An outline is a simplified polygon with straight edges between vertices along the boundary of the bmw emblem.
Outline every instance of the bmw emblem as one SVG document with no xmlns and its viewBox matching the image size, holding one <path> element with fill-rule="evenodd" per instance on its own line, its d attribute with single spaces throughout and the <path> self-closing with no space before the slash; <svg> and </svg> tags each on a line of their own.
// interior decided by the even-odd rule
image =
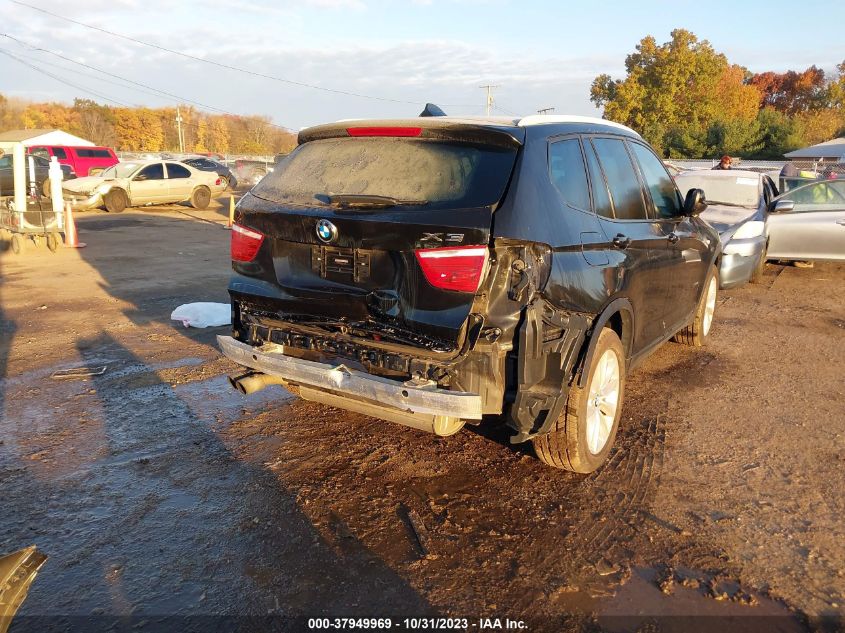
<svg viewBox="0 0 845 633">
<path fill-rule="evenodd" d="M 328 220 L 322 219 L 317 222 L 316 227 L 317 236 L 322 242 L 329 243 L 335 240 L 339 234 L 336 226 Z"/>
</svg>

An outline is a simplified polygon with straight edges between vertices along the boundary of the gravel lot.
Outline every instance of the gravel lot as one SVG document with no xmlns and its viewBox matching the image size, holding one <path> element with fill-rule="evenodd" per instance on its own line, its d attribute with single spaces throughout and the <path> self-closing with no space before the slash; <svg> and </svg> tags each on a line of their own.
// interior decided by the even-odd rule
<svg viewBox="0 0 845 633">
<path fill-rule="evenodd" d="M 769 264 L 763 283 L 721 293 L 711 344 L 698 350 L 667 343 L 629 378 L 621 431 L 609 464 L 589 477 L 550 470 L 495 429 L 469 429 L 446 439 L 292 398 L 278 386 L 246 398 L 229 389 L 225 375 L 235 369 L 213 347 L 214 335 L 227 329 L 186 330 L 168 320 L 173 307 L 190 301 L 225 301 L 229 262 L 223 205 L 205 211 L 174 206 L 114 215 L 83 213 L 77 224 L 86 249 L 0 257 L 0 496 L 0 553 L 35 544 L 49 556 L 10 631 L 175 630 L 307 630 L 303 616 L 394 617 L 437 615 L 467 618 L 472 631 L 483 617 L 522 620 L 535 631 L 841 630 L 845 600 L 845 264 L 817 264 L 812 270 Z M 53 371 L 80 366 L 107 366 L 103 375 L 82 380 L 51 380 Z"/>
</svg>

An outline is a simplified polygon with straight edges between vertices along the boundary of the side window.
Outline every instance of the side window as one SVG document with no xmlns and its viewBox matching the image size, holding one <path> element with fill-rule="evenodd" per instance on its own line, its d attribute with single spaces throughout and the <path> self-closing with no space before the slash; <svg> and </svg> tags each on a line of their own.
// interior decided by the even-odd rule
<svg viewBox="0 0 845 633">
<path fill-rule="evenodd" d="M 630 157 L 622 140 L 605 138 L 595 138 L 593 143 L 610 191 L 616 219 L 625 220 L 633 220 L 648 219 L 639 181 Z"/>
<path fill-rule="evenodd" d="M 763 192 L 764 202 L 767 208 L 771 201 L 773 196 L 771 188 L 768 181 L 764 177 L 763 182 Z"/>
<path fill-rule="evenodd" d="M 840 211 L 845 204 L 845 180 L 833 180 L 831 181 L 821 181 L 797 188 L 785 195 L 782 199 L 791 200 L 795 203 L 795 212 L 811 210 L 816 211 Z M 802 210 L 802 206 L 810 207 Z"/>
<path fill-rule="evenodd" d="M 167 165 L 168 178 L 172 179 L 189 178 L 192 176 L 189 170 L 183 166 L 173 163 L 168 162 Z"/>
<path fill-rule="evenodd" d="M 156 163 L 147 166 L 142 169 L 134 179 L 134 180 L 139 181 L 160 180 L 164 179 L 163 163 Z"/>
<path fill-rule="evenodd" d="M 6 169 L 12 167 L 12 156 L 8 154 L 0 157 L 0 168 Z"/>
<path fill-rule="evenodd" d="M 58 159 L 62 160 L 66 160 L 67 158 L 67 154 L 66 152 L 63 148 L 59 147 L 54 147 L 53 150 L 53 155 L 57 157 Z"/>
<path fill-rule="evenodd" d="M 650 192 L 658 217 L 669 218 L 681 215 L 682 204 L 674 182 L 662 162 L 645 146 L 631 141 L 630 146 L 641 168 L 644 180 Z"/>
<path fill-rule="evenodd" d="M 613 210 L 605 179 L 591 143 L 585 140 L 584 148 L 586 156 L 594 207 L 594 211 L 599 215 L 608 218 L 613 218 Z"/>
<path fill-rule="evenodd" d="M 551 180 L 567 203 L 577 209 L 590 210 L 590 200 L 586 173 L 579 140 L 574 138 L 553 142 L 549 147 L 549 171 Z"/>
</svg>

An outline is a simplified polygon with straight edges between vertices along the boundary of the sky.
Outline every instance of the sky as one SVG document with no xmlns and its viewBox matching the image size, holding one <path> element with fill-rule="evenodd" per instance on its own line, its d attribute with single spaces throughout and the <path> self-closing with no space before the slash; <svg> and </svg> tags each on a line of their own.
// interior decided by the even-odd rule
<svg viewBox="0 0 845 633">
<path fill-rule="evenodd" d="M 72 102 L 74 97 L 91 98 L 103 103 L 160 107 L 190 100 L 207 106 L 204 111 L 264 115 L 293 130 L 337 119 L 416 116 L 428 100 L 438 104 L 450 115 L 483 114 L 485 102 L 484 84 L 494 84 L 495 114 L 522 115 L 553 106 L 555 114 L 601 115 L 589 100 L 589 87 L 596 74 L 624 77 L 624 58 L 646 34 L 666 42 L 674 28 L 686 28 L 750 71 L 802 69 L 814 64 L 830 72 L 845 59 L 845 2 L 804 5 L 795 1 L 725 2 L 718 0 L 551 2 L 532 0 L 229 0 L 77 0 L 73 2 L 22 1 L 67 18 L 190 55 L 277 78 L 273 80 L 174 55 L 57 18 L 7 0 L 0 0 L 0 33 L 22 40 L 27 46 L 0 35 L 0 49 L 19 59 L 0 54 L 0 93 L 38 101 Z M 31 47 L 46 49 L 116 76 L 107 76 Z M 174 96 L 163 95 L 124 81 L 136 82 Z M 309 88 L 288 82 L 306 83 L 338 92 Z"/>
</svg>

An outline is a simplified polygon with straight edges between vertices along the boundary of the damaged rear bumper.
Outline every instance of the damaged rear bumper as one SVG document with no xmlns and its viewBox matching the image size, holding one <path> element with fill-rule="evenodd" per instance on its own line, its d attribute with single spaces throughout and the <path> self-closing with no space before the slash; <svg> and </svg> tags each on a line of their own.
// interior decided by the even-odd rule
<svg viewBox="0 0 845 633">
<path fill-rule="evenodd" d="M 218 344 L 225 356 L 242 366 L 278 378 L 291 385 L 299 387 L 300 397 L 362 413 L 442 435 L 448 435 L 458 430 L 465 420 L 480 420 L 482 416 L 482 399 L 478 394 L 437 388 L 433 381 L 398 381 L 373 375 L 341 365 L 335 366 L 285 355 L 284 346 L 273 344 L 256 347 L 241 342 L 229 336 L 217 336 Z"/>
</svg>

